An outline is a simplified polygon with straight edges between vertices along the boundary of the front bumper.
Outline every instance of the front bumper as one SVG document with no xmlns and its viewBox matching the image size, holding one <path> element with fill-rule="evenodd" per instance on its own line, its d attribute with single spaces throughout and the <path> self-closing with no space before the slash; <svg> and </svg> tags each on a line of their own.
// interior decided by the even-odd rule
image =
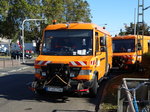
<svg viewBox="0 0 150 112">
<path fill-rule="evenodd" d="M 38 81 L 34 81 L 28 84 L 29 89 L 35 92 L 38 91 L 42 91 L 50 93 L 63 93 L 76 92 L 74 93 L 81 92 L 89 92 L 89 88 L 93 85 L 93 80 L 87 81 L 83 81 L 79 80 L 81 81 L 76 80 L 72 80 L 68 85 L 64 86 L 48 85 L 44 86 L 46 85 L 39 85 L 39 82 Z"/>
</svg>

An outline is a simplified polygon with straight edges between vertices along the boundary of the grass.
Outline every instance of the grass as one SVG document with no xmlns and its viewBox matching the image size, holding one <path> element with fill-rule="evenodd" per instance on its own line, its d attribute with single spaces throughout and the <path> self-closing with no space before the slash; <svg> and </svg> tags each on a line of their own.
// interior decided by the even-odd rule
<svg viewBox="0 0 150 112">
<path fill-rule="evenodd" d="M 117 106 L 115 105 L 113 105 L 109 103 L 105 103 L 104 105 L 104 103 L 101 105 L 103 109 L 108 110 L 118 109 L 117 108 Z"/>
<path fill-rule="evenodd" d="M 0 56 L 0 58 L 10 58 L 12 56 Z"/>
</svg>

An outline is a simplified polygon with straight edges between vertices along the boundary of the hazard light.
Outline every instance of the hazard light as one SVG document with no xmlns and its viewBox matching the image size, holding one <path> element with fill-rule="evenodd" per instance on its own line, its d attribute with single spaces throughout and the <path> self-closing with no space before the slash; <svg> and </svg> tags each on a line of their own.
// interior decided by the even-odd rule
<svg viewBox="0 0 150 112">
<path fill-rule="evenodd" d="M 57 23 L 57 20 L 53 20 L 52 23 L 55 24 Z"/>
</svg>

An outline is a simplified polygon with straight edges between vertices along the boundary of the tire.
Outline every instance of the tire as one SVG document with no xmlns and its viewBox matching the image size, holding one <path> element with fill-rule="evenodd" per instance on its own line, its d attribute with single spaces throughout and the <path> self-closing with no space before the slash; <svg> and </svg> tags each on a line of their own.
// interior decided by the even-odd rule
<svg viewBox="0 0 150 112">
<path fill-rule="evenodd" d="M 96 97 L 98 88 L 98 83 L 97 76 L 95 76 L 93 82 L 92 86 L 89 90 L 89 93 L 91 97 Z"/>
</svg>

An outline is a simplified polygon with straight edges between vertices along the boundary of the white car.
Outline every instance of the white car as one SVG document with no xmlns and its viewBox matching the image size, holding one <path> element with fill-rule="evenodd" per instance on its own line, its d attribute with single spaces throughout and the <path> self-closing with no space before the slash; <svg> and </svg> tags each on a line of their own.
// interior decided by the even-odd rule
<svg viewBox="0 0 150 112">
<path fill-rule="evenodd" d="M 6 55 L 8 52 L 7 46 L 6 48 L 4 45 L 0 45 L 0 54 L 2 55 Z"/>
</svg>

